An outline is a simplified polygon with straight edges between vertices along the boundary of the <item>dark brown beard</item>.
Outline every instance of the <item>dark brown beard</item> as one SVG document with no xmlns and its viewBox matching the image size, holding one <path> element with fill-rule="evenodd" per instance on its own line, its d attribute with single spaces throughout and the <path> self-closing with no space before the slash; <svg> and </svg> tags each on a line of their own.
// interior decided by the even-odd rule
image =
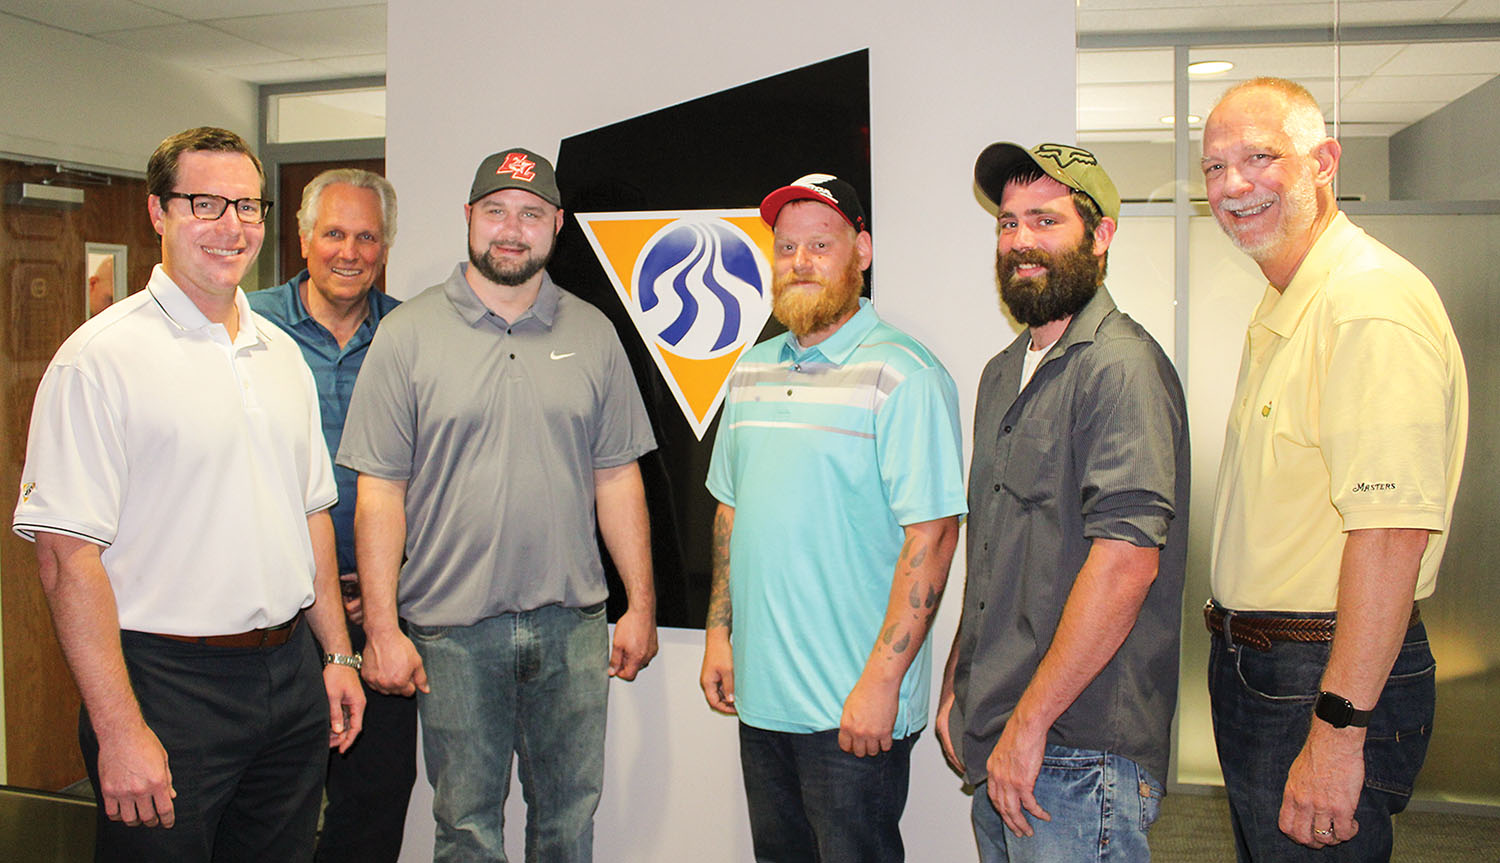
<svg viewBox="0 0 1500 863">
<path fill-rule="evenodd" d="M 1083 309 L 1097 292 L 1100 279 L 1099 259 L 1092 254 L 1093 238 L 1087 231 L 1074 249 L 1052 255 L 1039 249 L 997 254 L 996 268 L 1001 298 L 1015 319 L 1026 326 L 1035 327 L 1072 316 Z M 1040 277 L 1022 278 L 1014 275 L 1015 268 L 1024 264 L 1039 264 L 1046 267 L 1046 273 Z"/>
<path fill-rule="evenodd" d="M 824 329 L 839 321 L 845 315 L 857 307 L 863 286 L 863 276 L 857 255 L 851 254 L 848 266 L 842 274 L 834 279 L 798 276 L 790 272 L 775 279 L 772 286 L 773 316 L 799 338 Z M 802 291 L 787 295 L 783 289 L 786 284 L 800 281 L 814 281 L 823 287 L 815 295 Z"/>
</svg>

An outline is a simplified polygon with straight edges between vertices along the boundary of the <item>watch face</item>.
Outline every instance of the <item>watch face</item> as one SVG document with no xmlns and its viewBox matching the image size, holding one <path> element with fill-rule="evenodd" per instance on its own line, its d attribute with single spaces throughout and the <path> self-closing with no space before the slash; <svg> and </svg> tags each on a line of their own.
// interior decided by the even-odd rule
<svg viewBox="0 0 1500 863">
<path fill-rule="evenodd" d="M 1352 719 L 1353 709 L 1352 703 L 1341 697 L 1328 692 L 1320 693 L 1315 706 L 1315 715 L 1335 727 L 1340 728 L 1347 727 Z"/>
<path fill-rule="evenodd" d="M 1371 711 L 1358 711 L 1349 700 L 1331 692 L 1324 691 L 1319 693 L 1315 706 L 1315 715 L 1337 729 L 1351 726 L 1362 727 L 1367 726 Z"/>
</svg>

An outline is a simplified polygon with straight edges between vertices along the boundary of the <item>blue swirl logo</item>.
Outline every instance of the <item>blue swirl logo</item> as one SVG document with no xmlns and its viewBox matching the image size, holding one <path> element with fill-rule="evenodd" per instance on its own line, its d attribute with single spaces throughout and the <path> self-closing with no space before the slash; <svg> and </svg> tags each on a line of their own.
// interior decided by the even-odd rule
<svg viewBox="0 0 1500 863">
<path fill-rule="evenodd" d="M 765 315 L 748 312 L 765 306 L 769 274 L 751 239 L 741 229 L 720 219 L 679 219 L 663 227 L 644 245 L 633 276 L 644 331 L 651 332 L 662 346 L 681 356 L 704 360 L 719 356 L 756 337 Z M 742 332 L 751 325 L 755 332 Z"/>
</svg>

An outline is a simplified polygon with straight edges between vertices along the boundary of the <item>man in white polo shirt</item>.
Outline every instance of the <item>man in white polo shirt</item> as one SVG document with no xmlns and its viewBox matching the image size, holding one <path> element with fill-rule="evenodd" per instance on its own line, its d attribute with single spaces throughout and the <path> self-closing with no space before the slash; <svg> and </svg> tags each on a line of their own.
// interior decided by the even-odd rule
<svg viewBox="0 0 1500 863">
<path fill-rule="evenodd" d="M 94 316 L 66 341 L 52 360 L 37 393 L 14 529 L 37 544 L 41 578 L 62 648 L 84 699 L 79 738 L 99 806 L 96 859 L 111 861 L 310 860 L 328 746 L 349 747 L 360 728 L 364 703 L 339 599 L 329 508 L 337 499 L 311 375 L 293 339 L 252 312 L 237 285 L 262 245 L 266 212 L 260 165 L 239 135 L 198 127 L 162 141 L 148 164 L 148 213 L 162 240 L 162 261 L 143 290 Z M 328 652 L 322 670 L 312 637 Z"/>
</svg>

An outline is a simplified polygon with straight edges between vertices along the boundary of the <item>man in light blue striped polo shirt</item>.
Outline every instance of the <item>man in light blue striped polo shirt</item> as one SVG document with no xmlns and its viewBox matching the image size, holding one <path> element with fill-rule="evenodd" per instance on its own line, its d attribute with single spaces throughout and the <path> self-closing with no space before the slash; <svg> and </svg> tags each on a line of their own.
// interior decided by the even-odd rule
<svg viewBox="0 0 1500 863">
<path fill-rule="evenodd" d="M 898 825 L 907 795 L 910 749 L 928 720 L 930 669 L 927 634 L 947 578 L 965 503 L 956 389 L 950 376 L 927 347 L 880 320 L 861 292 L 873 252 L 862 205 L 850 184 L 826 174 L 810 174 L 772 193 L 761 203 L 761 216 L 774 232 L 773 313 L 791 332 L 751 348 L 732 373 L 706 484 L 719 503 L 714 525 L 713 580 L 701 683 L 711 708 L 739 716 L 742 765 L 757 861 L 898 861 L 905 858 Z"/>
</svg>

